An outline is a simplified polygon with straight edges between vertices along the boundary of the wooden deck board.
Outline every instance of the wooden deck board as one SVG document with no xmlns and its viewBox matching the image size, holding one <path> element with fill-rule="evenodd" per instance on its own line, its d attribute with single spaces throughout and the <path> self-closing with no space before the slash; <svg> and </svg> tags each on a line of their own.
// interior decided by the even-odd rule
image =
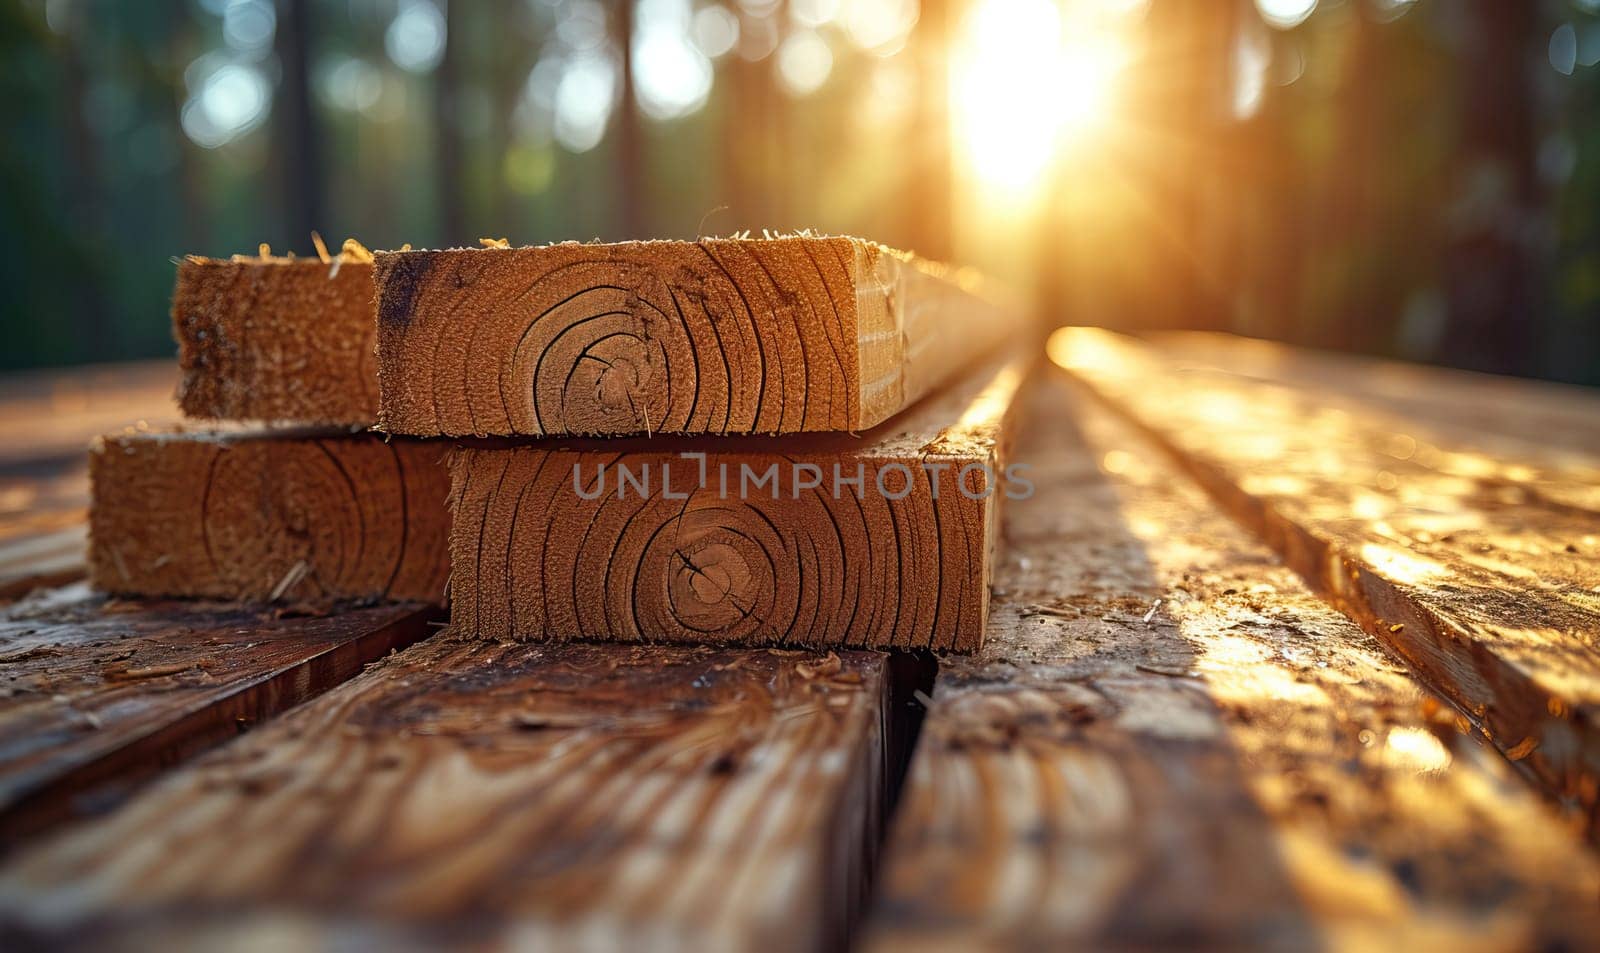
<svg viewBox="0 0 1600 953">
<path fill-rule="evenodd" d="M 413 605 L 351 610 L 324 617 L 285 617 L 231 606 L 168 602 L 127 603 L 109 600 L 80 586 L 37 593 L 0 611 L 0 850 L 68 818 L 105 809 L 158 771 L 354 675 L 363 665 L 426 634 L 436 611 Z"/>
<path fill-rule="evenodd" d="M 1268 541 L 1313 587 L 1405 659 L 1424 682 L 1456 705 L 1473 724 L 1554 795 L 1600 824 L 1600 452 L 1541 452 L 1524 441 L 1515 457 L 1431 438 L 1434 431 L 1371 404 L 1343 407 L 1338 391 L 1306 390 L 1214 364 L 1200 365 L 1107 332 L 1076 329 L 1053 340 L 1052 355 L 1163 445 L 1238 518 Z"/>
<path fill-rule="evenodd" d="M 0 539 L 0 605 L 12 601 L 36 590 L 69 584 L 83 578 L 86 572 L 87 529 L 80 519 L 72 524 L 52 532 L 28 534 Z"/>
<path fill-rule="evenodd" d="M 1600 452 L 1600 391 L 1574 386 L 1293 347 L 1278 343 L 1223 334 L 1195 332 L 1167 332 L 1150 337 L 1163 354 L 1192 366 L 1206 366 L 1311 392 L 1349 408 L 1404 419 L 1408 424 L 1434 432 L 1440 439 L 1512 455 L 1526 453 L 1545 458 L 1571 452 L 1591 457 Z"/>
<path fill-rule="evenodd" d="M 1502 949 L 1587 944 L 1596 933 L 1600 865 L 1577 831 L 1474 736 L 1460 733 L 1451 710 L 1424 693 L 1376 641 L 1319 600 L 1145 440 L 1059 379 L 1032 393 L 1013 458 L 1033 464 L 1038 495 L 1009 505 L 988 644 L 972 658 L 944 658 L 890 839 L 866 945 L 869 950 L 1053 948 L 1403 948 Z"/>
<path fill-rule="evenodd" d="M 226 936 L 234 945 L 290 932 L 303 944 L 555 943 L 603 948 L 836 949 L 859 893 L 882 804 L 887 687 L 885 657 L 868 653 L 808 653 L 577 645 L 510 645 L 454 640 L 445 633 L 386 660 L 351 682 L 163 780 L 119 812 L 24 852 L 0 870 L 0 929 L 33 942 L 194 944 Z"/>
</svg>

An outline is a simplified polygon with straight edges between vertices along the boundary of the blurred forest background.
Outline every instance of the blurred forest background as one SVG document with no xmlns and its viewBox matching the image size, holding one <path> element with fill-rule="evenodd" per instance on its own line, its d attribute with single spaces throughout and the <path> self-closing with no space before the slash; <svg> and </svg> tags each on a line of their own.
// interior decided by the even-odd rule
<svg viewBox="0 0 1600 953">
<path fill-rule="evenodd" d="M 0 275 L 1 369 L 171 354 L 167 312 L 175 255 L 253 252 L 260 242 L 309 255 L 313 228 L 333 245 L 350 235 L 373 247 L 469 245 L 484 235 L 525 243 L 807 229 L 853 233 L 991 270 L 1034 297 L 1049 320 L 1130 328 L 1199 327 L 1494 371 L 1600 384 L 1600 0 L 141 0 L 0 0 Z"/>
</svg>

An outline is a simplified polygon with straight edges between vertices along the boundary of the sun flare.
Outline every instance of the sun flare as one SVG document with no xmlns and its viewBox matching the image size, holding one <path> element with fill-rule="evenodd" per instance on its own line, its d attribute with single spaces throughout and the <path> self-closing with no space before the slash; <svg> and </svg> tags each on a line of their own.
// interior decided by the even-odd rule
<svg viewBox="0 0 1600 953">
<path fill-rule="evenodd" d="M 1057 4 L 1049 0 L 980 0 L 966 19 L 953 53 L 952 98 L 957 116 L 959 140 L 976 179 L 983 186 L 1005 193 L 1023 193 L 1040 180 L 1059 151 L 1091 143 L 1108 123 L 1114 112 L 1117 80 L 1128 56 L 1123 36 L 1099 23 L 1073 17 L 1064 20 Z"/>
</svg>

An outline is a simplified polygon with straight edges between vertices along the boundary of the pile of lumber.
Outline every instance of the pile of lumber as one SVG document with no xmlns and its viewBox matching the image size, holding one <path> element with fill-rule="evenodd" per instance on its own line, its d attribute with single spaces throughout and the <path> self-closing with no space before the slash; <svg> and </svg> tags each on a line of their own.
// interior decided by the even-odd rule
<svg viewBox="0 0 1600 953">
<path fill-rule="evenodd" d="M 1015 323 L 956 275 L 865 242 L 846 238 L 791 237 L 379 253 L 375 269 L 381 428 L 396 434 L 494 438 L 462 447 L 452 458 L 452 621 L 461 631 L 492 638 L 974 648 L 982 639 L 1001 470 L 1002 431 L 1023 369 L 1001 346 Z"/>
<path fill-rule="evenodd" d="M 189 257 L 179 263 L 173 317 L 183 371 L 178 405 L 196 424 L 154 432 L 132 429 L 96 440 L 91 452 L 90 571 L 95 587 L 117 594 L 299 603 L 349 599 L 442 602 L 448 577 L 448 480 L 441 447 L 414 440 L 390 440 L 368 430 L 376 414 L 376 384 L 372 365 L 371 254 L 353 242 L 338 254 L 306 258 L 261 254 L 223 260 Z"/>
<path fill-rule="evenodd" d="M 454 562 L 455 630 L 438 631 L 442 608 L 413 602 L 310 612 L 233 601 L 113 600 L 76 585 L 40 590 L 0 608 L 0 948 L 260 946 L 291 932 L 320 946 L 789 949 L 1252 948 L 1589 949 L 1600 934 L 1600 671 L 1593 634 L 1600 631 L 1600 398 L 1578 391 L 1219 337 L 1061 329 L 1040 349 L 1057 366 L 1027 381 L 1003 349 L 1019 327 L 952 277 L 862 243 L 816 241 L 588 246 L 373 256 L 365 307 L 295 310 L 266 284 L 301 267 L 290 301 L 368 261 L 358 249 L 312 262 L 246 258 L 232 279 L 259 298 L 184 298 L 185 395 L 232 421 L 104 438 L 96 456 L 96 573 L 106 587 L 136 572 L 154 590 L 212 585 L 300 602 L 380 576 L 391 597 Z M 809 651 L 578 642 L 574 636 L 659 640 L 832 642 Z M 300 349 L 366 334 L 373 356 L 334 371 Z M 971 646 L 987 612 L 984 644 L 963 655 L 876 651 L 883 645 Z M 795 293 L 803 253 L 824 269 L 823 297 Z M 0 497 L 70 500 L 36 479 Z M 1006 553 L 989 548 L 1004 503 Z M 342 400 L 365 420 L 333 427 Z"/>
<path fill-rule="evenodd" d="M 103 438 L 93 453 L 92 571 L 97 586 L 117 593 L 277 601 L 343 598 L 443 601 L 447 576 L 453 627 L 470 636 L 498 639 L 974 649 L 983 641 L 999 505 L 1032 487 L 1004 456 L 1008 415 L 1036 348 L 1014 310 L 992 300 L 974 276 L 856 239 L 805 236 L 511 247 L 369 253 L 355 242 L 315 258 L 260 256 L 181 261 L 172 315 L 184 374 L 178 399 L 187 416 L 230 421 L 191 432 L 129 433 Z"/>
</svg>

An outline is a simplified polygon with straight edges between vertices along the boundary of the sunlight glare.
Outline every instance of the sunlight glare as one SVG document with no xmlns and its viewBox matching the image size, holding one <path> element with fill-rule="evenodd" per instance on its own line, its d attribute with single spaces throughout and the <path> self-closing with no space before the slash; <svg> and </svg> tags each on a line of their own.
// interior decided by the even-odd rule
<svg viewBox="0 0 1600 953">
<path fill-rule="evenodd" d="M 826 80 L 833 66 L 833 58 L 829 45 L 813 30 L 797 30 L 784 40 L 777 51 L 777 67 L 779 83 L 785 92 L 797 98 L 809 95 L 821 87 Z"/>
<path fill-rule="evenodd" d="M 1050 0 L 981 0 L 968 17 L 955 61 L 953 98 L 957 109 L 961 137 L 974 171 L 982 183 L 1012 193 L 1038 182 L 1058 149 L 1084 141 L 1110 119 L 1115 83 L 1126 54 L 1118 36 L 1086 25 L 1063 32 L 1058 6 Z"/>
<path fill-rule="evenodd" d="M 1256 7 L 1263 20 L 1273 27 L 1287 30 L 1299 25 L 1309 18 L 1317 6 L 1317 0 L 1256 0 Z"/>
</svg>

